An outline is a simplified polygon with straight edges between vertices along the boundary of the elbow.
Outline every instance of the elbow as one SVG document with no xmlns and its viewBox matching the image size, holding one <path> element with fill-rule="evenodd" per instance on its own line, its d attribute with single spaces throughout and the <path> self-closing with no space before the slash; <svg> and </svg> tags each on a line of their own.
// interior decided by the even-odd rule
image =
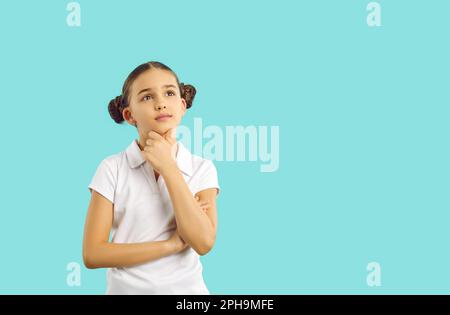
<svg viewBox="0 0 450 315">
<path fill-rule="evenodd" d="M 84 260 L 84 264 L 87 269 L 97 269 L 98 267 L 95 263 L 90 260 L 88 260 L 84 259 L 83 262 Z"/>
<path fill-rule="evenodd" d="M 215 237 L 215 232 L 210 235 L 207 237 L 198 238 L 198 234 L 195 239 L 190 238 L 189 235 L 186 235 L 184 230 L 180 229 L 179 231 L 180 235 L 190 246 L 196 252 L 201 256 L 203 256 L 210 252 L 214 245 L 216 236 Z"/>
<path fill-rule="evenodd" d="M 94 264 L 90 263 L 85 260 L 84 263 L 84 264 L 87 269 L 95 269 L 97 268 Z"/>
<path fill-rule="evenodd" d="M 87 255 L 83 255 L 83 262 L 86 268 L 89 269 L 96 269 L 97 267 L 94 261 L 91 257 Z"/>
<path fill-rule="evenodd" d="M 207 254 L 208 252 L 209 254 L 210 249 L 202 249 L 200 250 L 196 250 L 197 254 L 201 256 L 203 256 Z"/>
<path fill-rule="evenodd" d="M 100 267 L 97 262 L 94 256 L 91 252 L 84 249 L 83 250 L 83 262 L 86 268 L 89 269 L 96 269 Z"/>
<path fill-rule="evenodd" d="M 208 239 L 210 240 L 206 240 L 199 245 L 194 248 L 195 251 L 201 256 L 203 256 L 209 253 L 213 247 L 214 245 L 214 239 Z"/>
</svg>

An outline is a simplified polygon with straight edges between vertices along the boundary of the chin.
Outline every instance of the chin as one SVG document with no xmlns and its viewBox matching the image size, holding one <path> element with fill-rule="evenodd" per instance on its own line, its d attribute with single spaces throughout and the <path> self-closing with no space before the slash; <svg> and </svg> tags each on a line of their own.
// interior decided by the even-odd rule
<svg viewBox="0 0 450 315">
<path fill-rule="evenodd" d="M 159 126 L 154 126 L 150 129 L 160 134 L 161 135 L 165 134 L 169 129 L 176 127 L 176 125 L 170 124 L 171 125 Z"/>
</svg>

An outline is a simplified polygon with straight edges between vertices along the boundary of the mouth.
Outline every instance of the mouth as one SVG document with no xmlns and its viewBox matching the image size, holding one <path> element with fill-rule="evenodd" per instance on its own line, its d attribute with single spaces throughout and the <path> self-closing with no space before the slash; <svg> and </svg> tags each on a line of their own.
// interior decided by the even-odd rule
<svg viewBox="0 0 450 315">
<path fill-rule="evenodd" d="M 162 115 L 158 115 L 155 119 L 155 120 L 160 121 L 164 121 L 169 120 L 172 116 L 173 115 L 165 114 L 160 114 Z"/>
</svg>

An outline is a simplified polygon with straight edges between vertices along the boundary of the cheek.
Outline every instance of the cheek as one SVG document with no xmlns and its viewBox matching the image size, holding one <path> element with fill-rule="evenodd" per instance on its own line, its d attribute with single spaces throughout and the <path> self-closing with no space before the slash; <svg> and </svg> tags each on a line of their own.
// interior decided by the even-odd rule
<svg viewBox="0 0 450 315">
<path fill-rule="evenodd" d="M 181 116 L 178 112 L 175 116 L 174 114 L 174 124 L 178 125 L 179 124 L 180 124 L 182 116 L 181 118 Z"/>
<path fill-rule="evenodd" d="M 178 120 L 180 120 L 182 118 L 183 114 L 182 109 L 178 107 L 174 107 L 173 111 L 172 112 L 173 116 Z"/>
</svg>

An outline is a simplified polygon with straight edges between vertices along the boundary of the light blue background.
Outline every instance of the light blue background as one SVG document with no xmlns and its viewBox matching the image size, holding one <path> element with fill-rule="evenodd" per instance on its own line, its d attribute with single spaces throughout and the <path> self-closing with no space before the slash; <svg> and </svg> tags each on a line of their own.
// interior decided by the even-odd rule
<svg viewBox="0 0 450 315">
<path fill-rule="evenodd" d="M 133 127 L 115 125 L 106 110 L 109 100 L 119 94 L 124 79 L 135 66 L 149 60 L 161 61 L 174 69 L 182 81 L 194 84 L 199 92 L 183 123 L 190 126 L 194 117 L 202 117 L 204 125 L 280 126 L 280 169 L 274 173 L 259 173 L 259 162 L 216 162 L 222 191 L 218 201 L 219 229 L 215 248 L 202 258 L 205 280 L 212 294 L 397 293 L 450 293 L 449 214 L 449 72 L 449 1 L 379 1 L 382 7 L 382 27 L 370 29 L 366 22 L 368 0 L 250 1 L 85 1 L 81 4 L 81 28 L 71 28 L 66 25 L 66 1 L 1 1 L 0 8 L 1 55 L 0 72 L 2 116 L 1 130 L 1 228 L 0 293 L 104 294 L 105 270 L 82 269 L 82 287 L 68 287 L 66 265 L 73 261 L 82 263 L 81 251 L 83 227 L 90 195 L 87 187 L 100 160 L 125 148 L 137 134 Z M 382 270 L 382 287 L 368 287 L 366 265 L 373 260 L 380 263 Z"/>
</svg>

